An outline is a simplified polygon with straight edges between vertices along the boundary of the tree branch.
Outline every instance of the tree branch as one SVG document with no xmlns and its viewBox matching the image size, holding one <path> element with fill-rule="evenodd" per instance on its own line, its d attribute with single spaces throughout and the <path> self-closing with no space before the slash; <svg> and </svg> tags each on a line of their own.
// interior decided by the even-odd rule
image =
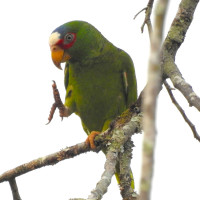
<svg viewBox="0 0 200 200">
<path fill-rule="evenodd" d="M 187 100 L 190 106 L 194 106 L 196 108 L 200 111 L 200 99 L 193 90 L 190 84 L 187 83 L 182 76 L 176 64 L 175 63 L 175 56 L 177 52 L 177 51 L 183 42 L 187 31 L 192 21 L 194 12 L 199 1 L 200 0 L 182 0 L 179 6 L 179 8 L 175 18 L 171 26 L 162 48 L 162 67 L 164 75 L 164 78 L 170 78 L 175 88 L 177 88 L 184 96 Z"/>
<path fill-rule="evenodd" d="M 145 97 L 144 110 L 145 114 L 144 125 L 145 133 L 143 145 L 144 150 L 143 171 L 144 173 L 141 179 L 141 199 L 149 199 L 151 184 L 151 180 L 153 169 L 153 158 L 155 143 L 156 132 L 155 123 L 155 116 L 156 98 L 160 90 L 161 82 L 161 73 L 159 60 L 160 56 L 160 49 L 162 38 L 163 22 L 166 9 L 167 0 L 160 0 L 158 5 L 166 4 L 162 9 L 157 9 L 154 32 L 151 35 L 152 27 L 150 18 L 154 0 L 149 0 L 146 10 L 146 14 L 142 30 L 143 32 L 144 25 L 147 24 L 151 38 L 151 47 L 152 51 L 149 63 L 149 78 L 147 86 L 145 90 Z M 130 157 L 131 153 L 129 150 L 123 155 L 124 145 L 128 143 L 131 136 L 141 130 L 142 113 L 140 113 L 141 101 L 137 101 L 135 105 L 123 113 L 121 117 L 117 118 L 114 123 L 111 124 L 111 128 L 95 138 L 95 141 L 101 145 L 98 150 L 99 150 L 104 146 L 108 149 L 106 158 L 105 169 L 100 180 L 97 184 L 96 188 L 92 191 L 87 200 L 96 199 L 101 199 L 111 182 L 111 179 L 115 172 L 115 166 L 119 157 L 120 157 L 120 164 L 122 168 L 126 169 L 125 171 L 121 170 L 122 190 L 122 195 L 123 197 L 131 200 L 136 198 L 135 192 L 129 188 L 125 182 L 125 177 L 127 177 L 127 171 L 130 171 Z M 200 99 L 194 92 L 189 84 L 185 82 L 178 68 L 174 62 L 176 53 L 183 41 L 188 28 L 192 21 L 192 17 L 199 0 L 182 0 L 177 14 L 173 22 L 163 45 L 161 52 L 163 76 L 165 78 L 170 78 L 177 89 L 181 91 L 191 106 L 195 106 L 200 112 Z M 20 200 L 20 198 L 15 179 L 15 177 L 19 176 L 33 170 L 49 165 L 53 165 L 61 161 L 91 150 L 84 142 L 49 155 L 36 159 L 28 163 L 19 166 L 0 175 L 0 182 L 9 181 L 13 194 L 14 200 Z M 199 138 L 198 133 L 195 137 Z M 142 95 L 138 98 L 141 100 Z M 122 161 L 127 158 L 126 162 Z"/>
<path fill-rule="evenodd" d="M 155 116 L 156 110 L 157 96 L 161 89 L 161 80 L 160 57 L 160 51 L 162 40 L 163 30 L 163 26 L 167 7 L 168 3 L 168 0 L 159 0 L 156 7 L 155 18 L 154 29 L 153 33 L 149 32 L 151 41 L 151 51 L 149 61 L 149 65 L 148 78 L 147 85 L 144 92 L 144 105 L 143 103 L 144 118 L 143 122 L 144 126 L 143 150 L 142 170 L 140 188 L 140 199 L 145 200 L 150 200 L 150 194 L 152 182 L 152 178 L 154 161 L 154 156 L 156 137 Z"/>
<path fill-rule="evenodd" d="M 87 152 L 91 150 L 85 143 L 85 142 L 78 144 L 71 147 L 68 147 L 58 152 L 42 157 L 31 161 L 27 163 L 21 165 L 15 168 L 5 172 L 1 175 L 0 176 L 0 183 L 5 181 L 9 181 L 12 179 L 16 177 L 24 174 L 31 171 L 45 166 L 57 164 L 59 162 L 65 159 L 73 158 L 75 156 L 79 155 L 79 154 Z"/>
<path fill-rule="evenodd" d="M 141 27 L 141 31 L 143 34 L 144 28 L 144 27 L 146 24 L 149 32 L 150 33 L 152 33 L 152 26 L 150 18 L 152 11 L 154 0 L 149 0 L 149 1 L 147 5 L 148 6 L 144 8 L 140 11 L 134 16 L 134 19 L 136 19 L 136 18 L 141 12 L 145 11 L 145 18 L 143 23 Z"/>
<path fill-rule="evenodd" d="M 142 114 L 140 113 L 141 99 L 141 95 L 134 105 L 133 105 L 112 123 L 110 129 L 100 134 L 95 138 L 95 142 L 100 145 L 98 151 L 106 146 L 107 150 L 106 158 L 107 158 L 105 165 L 105 170 L 100 181 L 98 183 L 96 187 L 91 193 L 88 199 L 101 199 L 107 190 L 108 185 L 109 186 L 112 177 L 115 172 L 115 166 L 118 158 L 117 156 L 121 151 L 125 143 L 133 134 L 141 131 L 142 127 L 141 128 Z M 21 175 L 36 169 L 49 165 L 53 165 L 65 159 L 71 158 L 82 153 L 84 153 L 91 150 L 89 146 L 84 142 L 70 147 L 68 147 L 58 152 L 39 158 L 10 170 L 0 175 L 0 183 L 6 181 L 11 181 L 11 185 L 14 189 L 13 182 L 14 178 Z M 130 200 L 135 200 L 136 194 L 132 190 Z"/>
<path fill-rule="evenodd" d="M 13 199 L 14 200 L 21 200 L 21 198 L 19 194 L 17 184 L 15 178 L 13 178 L 9 180 L 9 183 L 12 191 Z"/>
<path fill-rule="evenodd" d="M 111 182 L 111 179 L 115 172 L 115 167 L 117 162 L 118 152 L 115 152 L 109 151 L 106 155 L 105 170 L 102 175 L 101 178 L 101 179 L 97 184 L 95 189 L 91 191 L 91 193 L 88 198 L 87 200 L 91 200 L 96 199 L 100 200 L 107 191 L 107 189 Z"/>
<path fill-rule="evenodd" d="M 98 200 L 102 198 L 103 194 L 107 191 L 107 187 L 110 185 L 111 179 L 115 172 L 115 168 L 117 160 L 117 156 L 123 149 L 123 147 L 126 142 L 134 133 L 139 133 L 142 129 L 141 125 L 142 123 L 142 114 L 133 114 L 133 115 L 129 121 L 124 125 L 121 124 L 121 120 L 116 120 L 114 126 L 112 130 L 112 135 L 111 142 L 108 146 L 108 151 L 106 155 L 107 160 L 106 160 L 104 173 L 102 175 L 101 180 L 97 183 L 96 188 L 92 191 L 87 200 L 91 200 L 95 199 Z M 129 200 L 135 200 L 137 196 L 135 192 L 131 190 L 131 196 L 128 196 Z M 131 109 L 127 110 L 130 111 Z M 123 198 L 126 199 L 127 197 Z"/>
<path fill-rule="evenodd" d="M 134 146 L 132 140 L 131 142 L 131 138 L 129 138 L 119 153 L 119 160 L 120 182 L 120 186 L 121 194 L 124 200 L 125 199 L 133 197 L 133 193 L 136 199 L 137 196 L 136 193 L 135 193 L 133 188 L 136 186 L 132 185 L 134 182 L 132 175 L 132 172 L 130 166 L 131 161 L 132 157 L 132 147 Z"/>
<path fill-rule="evenodd" d="M 167 82 L 168 81 L 164 81 L 164 84 L 172 101 L 173 103 L 177 108 L 181 114 L 184 119 L 191 129 L 193 133 L 195 139 L 196 138 L 200 143 L 200 137 L 196 130 L 195 126 L 194 125 L 189 119 L 182 108 L 178 103 L 175 98 L 171 90 L 172 90 L 170 86 Z"/>
</svg>

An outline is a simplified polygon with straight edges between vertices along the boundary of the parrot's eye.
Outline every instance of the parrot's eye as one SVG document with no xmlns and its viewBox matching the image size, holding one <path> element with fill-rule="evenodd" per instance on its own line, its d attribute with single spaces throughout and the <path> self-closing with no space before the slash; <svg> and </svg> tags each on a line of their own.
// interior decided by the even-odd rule
<svg viewBox="0 0 200 200">
<path fill-rule="evenodd" d="M 65 44 L 67 44 L 73 41 L 74 39 L 74 35 L 71 33 L 69 33 L 65 35 Z"/>
<path fill-rule="evenodd" d="M 67 33 L 64 37 L 64 42 L 62 39 L 63 44 L 63 48 L 66 49 L 68 49 L 73 46 L 73 45 L 76 40 L 76 33 Z"/>
</svg>

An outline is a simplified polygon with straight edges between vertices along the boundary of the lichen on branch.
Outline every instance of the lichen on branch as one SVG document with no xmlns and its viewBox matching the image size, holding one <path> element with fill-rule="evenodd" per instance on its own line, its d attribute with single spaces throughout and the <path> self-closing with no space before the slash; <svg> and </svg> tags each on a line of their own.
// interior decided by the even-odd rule
<svg viewBox="0 0 200 200">
<path fill-rule="evenodd" d="M 163 73 L 163 77 L 166 78 L 170 78 L 175 88 L 177 88 L 184 96 L 187 100 L 190 106 L 194 106 L 196 108 L 200 111 L 200 99 L 197 95 L 193 90 L 191 85 L 185 81 L 180 71 L 175 63 L 175 57 L 178 50 L 181 45 L 185 39 L 186 33 L 193 19 L 193 16 L 199 0 L 182 0 L 179 6 L 178 12 L 177 13 L 174 19 L 169 31 L 165 40 L 162 47 L 161 56 L 162 60 L 161 65 Z"/>
<path fill-rule="evenodd" d="M 142 129 L 141 124 L 142 118 L 142 114 L 139 108 L 136 109 L 136 105 L 141 105 L 140 101 L 141 99 L 140 97 L 137 102 L 128 109 L 121 117 L 117 118 L 117 120 L 113 122 L 110 128 L 96 137 L 95 140 L 99 145 L 97 151 L 101 150 L 101 149 L 106 147 L 108 149 L 106 155 L 105 171 L 103 172 L 101 180 L 98 183 L 96 187 L 92 192 L 88 200 L 92 198 L 101 199 L 107 190 L 107 188 L 111 182 L 111 178 L 115 172 L 115 166 L 118 158 L 118 154 L 121 150 L 124 143 L 135 133 L 139 133 Z M 66 159 L 72 158 L 78 155 L 92 150 L 86 142 L 85 142 L 69 147 L 63 149 L 57 152 L 31 161 L 27 163 L 21 165 L 13 169 L 7 171 L 0 175 L 0 183 L 6 181 L 10 181 L 10 183 L 14 183 L 16 184 L 11 184 L 12 188 L 17 188 L 16 182 L 14 182 L 16 177 L 45 166 L 57 164 L 59 162 Z M 134 191 L 131 191 L 131 194 L 134 199 L 136 199 Z M 16 195 L 18 193 L 12 193 Z"/>
</svg>

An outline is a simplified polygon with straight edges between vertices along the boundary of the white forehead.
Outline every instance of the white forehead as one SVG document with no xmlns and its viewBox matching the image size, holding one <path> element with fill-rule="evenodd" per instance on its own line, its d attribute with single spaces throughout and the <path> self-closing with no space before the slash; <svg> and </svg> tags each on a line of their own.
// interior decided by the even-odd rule
<svg viewBox="0 0 200 200">
<path fill-rule="evenodd" d="M 60 38 L 60 33 L 56 32 L 54 32 L 50 35 L 49 42 L 50 47 L 51 46 L 57 43 Z"/>
</svg>

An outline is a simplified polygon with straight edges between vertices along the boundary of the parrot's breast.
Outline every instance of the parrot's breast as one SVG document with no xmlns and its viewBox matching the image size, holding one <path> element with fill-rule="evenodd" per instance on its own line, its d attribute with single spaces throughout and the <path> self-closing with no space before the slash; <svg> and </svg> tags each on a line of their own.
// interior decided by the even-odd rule
<svg viewBox="0 0 200 200">
<path fill-rule="evenodd" d="M 76 63 L 69 65 L 69 81 L 68 85 L 65 105 L 72 108 L 80 117 L 84 125 L 90 132 L 94 130 L 97 131 L 102 131 L 103 128 L 106 121 L 111 121 L 117 116 L 123 112 L 126 108 L 126 101 L 121 77 L 122 73 L 117 65 L 118 63 L 109 62 L 99 63 L 97 61 L 92 63 L 88 63 L 87 66 Z"/>
</svg>

